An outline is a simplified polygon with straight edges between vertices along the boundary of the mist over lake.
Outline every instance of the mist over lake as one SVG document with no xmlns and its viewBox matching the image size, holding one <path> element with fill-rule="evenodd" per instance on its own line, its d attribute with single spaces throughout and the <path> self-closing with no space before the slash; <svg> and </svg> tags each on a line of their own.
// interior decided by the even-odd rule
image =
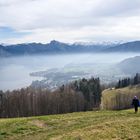
<svg viewBox="0 0 140 140">
<path fill-rule="evenodd" d="M 41 77 L 34 77 L 30 76 L 30 73 L 34 72 L 50 70 L 50 69 L 57 68 L 57 69 L 65 67 L 68 65 L 80 65 L 84 67 L 83 63 L 84 64 L 91 65 L 96 68 L 96 65 L 107 66 L 114 64 L 116 64 L 127 58 L 133 57 L 136 56 L 140 56 L 140 53 L 103 53 L 85 53 L 81 54 L 71 54 L 51 55 L 35 55 L 29 56 L 9 57 L 1 57 L 0 60 L 0 90 L 11 90 L 20 88 L 28 86 L 35 80 L 40 80 L 43 78 Z"/>
</svg>

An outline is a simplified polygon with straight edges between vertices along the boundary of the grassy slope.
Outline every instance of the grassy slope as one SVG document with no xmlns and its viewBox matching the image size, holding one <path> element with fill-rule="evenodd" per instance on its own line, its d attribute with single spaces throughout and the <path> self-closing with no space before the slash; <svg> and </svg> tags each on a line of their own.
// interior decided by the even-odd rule
<svg viewBox="0 0 140 140">
<path fill-rule="evenodd" d="M 83 139 L 83 140 L 87 139 L 96 140 L 103 140 L 101 139 L 108 140 L 112 139 L 116 140 L 120 139 L 133 140 L 131 139 L 139 140 L 140 138 L 140 111 L 138 114 L 134 114 L 133 110 L 127 110 L 123 111 L 106 111 L 86 112 L 72 113 L 61 115 L 53 115 L 37 117 L 24 118 L 4 119 L 0 119 L 0 140 L 27 140 L 25 139 L 32 140 L 44 140 L 53 139 L 57 140 L 61 139 L 68 140 L 79 140 Z"/>
<path fill-rule="evenodd" d="M 137 86 L 131 86 L 123 88 L 115 89 L 108 89 L 103 91 L 102 96 L 102 103 L 101 105 L 103 109 L 111 109 L 116 108 L 116 105 L 117 107 L 120 103 L 120 107 L 118 107 L 118 109 L 122 109 L 126 107 L 126 108 L 130 108 L 132 100 L 135 95 L 137 95 L 137 96 L 140 100 L 140 85 L 135 85 Z M 121 97 L 116 97 L 119 95 Z"/>
<path fill-rule="evenodd" d="M 108 89 L 103 91 L 103 94 L 106 94 L 108 96 L 112 96 L 110 97 L 117 96 L 115 95 L 119 93 L 124 94 L 132 94 L 133 96 L 138 93 L 140 92 L 140 85 L 135 85 L 137 86 L 129 86 L 124 88 L 112 89 Z"/>
</svg>

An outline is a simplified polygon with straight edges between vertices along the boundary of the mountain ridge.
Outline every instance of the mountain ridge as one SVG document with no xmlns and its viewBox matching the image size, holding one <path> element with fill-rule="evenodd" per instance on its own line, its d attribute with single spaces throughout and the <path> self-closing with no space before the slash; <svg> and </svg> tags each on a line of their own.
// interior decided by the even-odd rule
<svg viewBox="0 0 140 140">
<path fill-rule="evenodd" d="M 65 43 L 54 40 L 50 41 L 52 42 L 46 44 L 38 43 L 27 43 L 12 45 L 8 45 L 6 46 L 0 45 L 0 56 L 6 56 L 23 55 L 40 54 L 50 54 L 67 53 L 84 53 L 89 52 L 93 53 L 100 52 L 106 53 L 111 52 L 140 52 L 140 41 L 136 41 L 124 43 L 120 44 L 121 43 L 115 44 L 94 44 L 82 44 L 78 43 L 70 44 Z"/>
<path fill-rule="evenodd" d="M 134 75 L 136 73 L 140 73 L 140 56 L 136 56 L 134 57 L 128 58 L 122 61 L 118 64 L 118 67 L 124 72 L 128 74 Z"/>
<path fill-rule="evenodd" d="M 105 52 L 135 52 L 139 51 L 140 53 L 140 41 L 131 41 L 133 42 L 129 42 L 123 43 L 114 47 L 106 49 Z"/>
</svg>

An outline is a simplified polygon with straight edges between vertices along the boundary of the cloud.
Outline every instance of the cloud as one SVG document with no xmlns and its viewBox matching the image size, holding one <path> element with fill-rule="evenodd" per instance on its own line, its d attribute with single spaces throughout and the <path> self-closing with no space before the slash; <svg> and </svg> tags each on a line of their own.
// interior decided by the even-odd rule
<svg viewBox="0 0 140 140">
<path fill-rule="evenodd" d="M 140 30 L 138 23 L 140 23 L 140 0 L 105 0 L 107 1 L 101 0 L 23 0 L 0 0 L 0 27 L 6 27 L 11 28 L 17 32 L 31 32 L 31 34 L 26 34 L 20 38 L 6 38 L 14 42 L 32 41 L 46 41 L 53 39 L 68 40 L 83 40 L 84 38 L 88 40 L 94 39 L 99 40 L 103 40 L 103 38 L 107 39 L 110 35 L 110 39 L 115 38 L 117 40 L 121 38 L 121 40 L 124 39 L 139 38 Z"/>
</svg>

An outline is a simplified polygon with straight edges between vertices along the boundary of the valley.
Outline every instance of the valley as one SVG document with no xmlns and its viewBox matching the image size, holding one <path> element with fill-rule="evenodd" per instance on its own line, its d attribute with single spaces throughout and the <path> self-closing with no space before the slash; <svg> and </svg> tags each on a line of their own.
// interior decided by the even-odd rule
<svg viewBox="0 0 140 140">
<path fill-rule="evenodd" d="M 56 88 L 60 85 L 65 84 L 76 79 L 78 79 L 84 77 L 89 78 L 93 76 L 94 77 L 100 77 L 101 82 L 104 83 L 108 83 L 116 81 L 121 78 L 132 75 L 132 73 L 125 73 L 118 65 L 120 62 L 126 59 L 135 57 L 136 56 L 140 56 L 140 54 L 138 53 L 79 53 L 77 54 L 71 54 L 43 55 L 31 55 L 11 57 L 2 57 L 0 61 L 0 90 L 10 90 L 17 89 L 31 85 L 31 84 L 37 87 L 43 87 L 51 89 Z M 140 62 L 139 60 L 138 63 Z"/>
</svg>

